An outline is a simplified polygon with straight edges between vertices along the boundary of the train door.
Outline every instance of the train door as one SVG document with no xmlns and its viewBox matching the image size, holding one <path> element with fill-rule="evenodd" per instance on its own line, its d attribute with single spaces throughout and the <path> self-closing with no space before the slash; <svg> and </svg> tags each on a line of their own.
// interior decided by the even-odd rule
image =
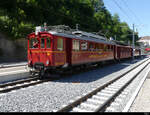
<svg viewBox="0 0 150 115">
<path fill-rule="evenodd" d="M 69 63 L 67 64 L 71 65 L 72 55 L 72 39 L 70 38 L 66 38 L 66 63 Z"/>
<path fill-rule="evenodd" d="M 117 46 L 113 45 L 114 52 L 113 50 L 114 55 L 114 59 L 117 60 Z"/>
<path fill-rule="evenodd" d="M 117 47 L 117 59 L 120 60 L 121 53 L 121 49 L 118 45 Z"/>
<path fill-rule="evenodd" d="M 30 65 L 32 62 L 32 66 L 35 62 L 39 61 L 38 50 L 39 52 L 39 39 L 35 38 L 29 38 L 28 41 L 28 58 Z"/>
<path fill-rule="evenodd" d="M 40 53 L 39 51 L 40 55 L 39 53 L 40 57 L 40 62 L 44 64 L 45 65 L 46 65 L 49 63 L 50 59 L 50 55 L 48 55 L 50 50 L 51 50 L 51 43 L 50 45 L 51 39 L 48 37 L 43 37 L 39 39 L 41 40 L 40 43 Z M 47 63 L 47 64 L 46 64 L 46 63 Z"/>
</svg>

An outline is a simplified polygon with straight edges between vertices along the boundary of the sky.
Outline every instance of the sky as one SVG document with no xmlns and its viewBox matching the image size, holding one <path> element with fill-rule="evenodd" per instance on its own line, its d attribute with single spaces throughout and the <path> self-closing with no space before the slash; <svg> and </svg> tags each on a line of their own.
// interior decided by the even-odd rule
<svg viewBox="0 0 150 115">
<path fill-rule="evenodd" d="M 120 19 L 121 22 L 125 22 L 129 25 L 130 29 L 133 29 L 133 23 L 135 26 L 135 31 L 137 31 L 140 38 L 141 37 L 146 36 L 150 36 L 150 0 L 103 0 L 105 6 L 108 11 L 113 15 L 116 13 L 119 15 Z"/>
</svg>

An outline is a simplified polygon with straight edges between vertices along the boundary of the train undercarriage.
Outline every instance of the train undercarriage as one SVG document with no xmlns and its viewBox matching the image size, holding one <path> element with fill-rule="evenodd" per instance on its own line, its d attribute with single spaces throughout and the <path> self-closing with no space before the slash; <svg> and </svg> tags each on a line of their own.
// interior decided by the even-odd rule
<svg viewBox="0 0 150 115">
<path fill-rule="evenodd" d="M 106 64 L 114 63 L 117 62 L 113 60 L 109 60 L 107 61 L 103 61 L 90 63 L 82 64 L 73 65 L 69 65 L 66 67 L 62 66 L 54 67 L 47 66 L 49 67 L 44 66 L 44 64 L 42 63 L 36 63 L 32 66 L 28 66 L 30 69 L 30 74 L 31 76 L 35 76 L 35 75 L 39 77 L 39 79 L 43 79 L 49 77 L 57 76 L 61 74 L 70 73 L 72 73 L 76 71 L 78 72 L 79 71 L 83 71 L 81 70 L 85 71 L 89 69 L 90 68 L 98 66 L 101 67 Z"/>
<path fill-rule="evenodd" d="M 44 64 L 39 62 L 34 64 L 33 66 L 28 66 L 30 69 L 30 74 L 31 76 L 35 76 L 35 75 L 39 77 L 39 79 L 43 79 L 49 77 L 54 77 L 58 76 L 57 77 L 61 74 L 64 74 L 68 72 L 71 73 L 76 71 L 77 73 L 80 69 L 80 71 L 84 70 L 82 71 L 87 71 L 89 68 L 94 67 L 101 67 L 105 65 L 114 63 L 118 63 L 122 60 L 125 60 L 132 59 L 132 57 L 128 57 L 130 58 L 124 58 L 120 60 L 111 60 L 96 62 L 83 64 L 73 65 L 69 65 L 66 67 L 62 66 L 54 67 L 48 66 L 44 66 Z M 141 57 L 139 56 L 135 56 L 135 58 Z"/>
<path fill-rule="evenodd" d="M 36 63 L 32 66 L 28 66 L 30 69 L 30 74 L 31 76 L 35 76 L 35 75 L 39 77 L 39 79 L 43 79 L 49 77 L 54 77 L 58 76 L 57 77 L 62 74 L 68 73 L 69 71 L 69 73 L 78 72 L 84 70 L 82 71 L 86 71 L 90 68 L 97 67 L 97 66 L 99 67 L 103 67 L 105 65 L 113 63 L 118 63 L 122 60 L 125 60 L 132 59 L 132 57 L 128 58 L 126 58 L 119 60 L 111 60 L 96 62 L 83 64 L 73 65 L 69 65 L 66 67 L 62 66 L 54 67 L 47 66 L 49 67 L 44 66 L 44 64 L 42 63 Z M 134 57 L 137 58 L 141 56 L 139 56 Z"/>
</svg>

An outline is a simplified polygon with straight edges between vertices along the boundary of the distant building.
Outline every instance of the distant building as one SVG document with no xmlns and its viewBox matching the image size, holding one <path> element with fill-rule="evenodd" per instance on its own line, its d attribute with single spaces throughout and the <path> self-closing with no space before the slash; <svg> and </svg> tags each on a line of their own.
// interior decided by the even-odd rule
<svg viewBox="0 0 150 115">
<path fill-rule="evenodd" d="M 139 37 L 141 38 L 137 41 L 140 45 L 142 52 L 142 54 L 147 54 L 150 50 L 150 36 L 146 36 L 142 37 Z"/>
<path fill-rule="evenodd" d="M 140 45 L 145 47 L 149 47 L 150 45 L 150 36 L 143 36 L 145 37 L 140 37 L 140 39 L 136 42 L 139 42 Z"/>
</svg>

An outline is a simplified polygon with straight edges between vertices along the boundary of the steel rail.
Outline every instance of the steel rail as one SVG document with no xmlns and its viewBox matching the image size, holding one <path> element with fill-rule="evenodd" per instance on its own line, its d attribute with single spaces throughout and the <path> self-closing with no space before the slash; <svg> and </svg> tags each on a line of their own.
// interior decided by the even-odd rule
<svg viewBox="0 0 150 115">
<path fill-rule="evenodd" d="M 137 76 L 137 74 L 138 76 L 140 72 L 141 73 L 150 63 L 150 62 L 148 63 L 135 75 L 134 76 L 133 78 L 132 78 L 124 85 L 114 94 L 107 100 L 104 102 L 106 103 L 104 103 L 95 110 L 95 112 L 101 112 L 105 111 L 106 107 L 109 106 L 114 99 L 127 87 Z"/>
<path fill-rule="evenodd" d="M 98 88 L 87 94 L 82 97 L 77 99 L 76 101 L 72 102 L 71 103 L 56 111 L 54 112 L 67 112 L 68 110 L 68 112 L 75 107 L 79 105 L 83 102 L 86 101 L 86 100 L 94 95 L 109 85 L 113 83 L 127 74 L 138 67 L 150 59 L 148 58 L 149 59 L 145 60 L 131 69 L 127 71 L 121 75 L 114 79 L 110 81 L 109 81 L 102 86 L 101 86 Z M 104 109 L 106 106 L 107 105 L 109 105 L 107 103 L 111 101 L 113 98 L 113 97 L 110 99 L 106 102 L 104 103 L 106 104 L 102 104 L 104 105 L 100 107 L 95 111 L 100 111 Z M 123 89 L 121 89 L 117 92 L 119 92 Z M 115 96 L 118 94 L 113 95 Z M 147 66 L 146 64 L 145 68 Z"/>
<path fill-rule="evenodd" d="M 8 65 L 10 66 L 6 65 L 2 65 L 1 63 L 0 68 L 0 69 L 7 68 L 16 67 L 23 66 L 27 66 L 27 64 L 22 64 L 18 65 L 20 64 L 16 65 Z"/>
<path fill-rule="evenodd" d="M 33 78 L 28 78 L 15 81 L 2 84 L 0 84 L 0 88 L 4 88 L 5 87 L 14 85 L 26 82 L 29 82 L 33 80 L 37 80 L 39 78 L 37 77 L 31 77 Z"/>
<path fill-rule="evenodd" d="M 22 88 L 23 88 L 34 85 L 46 82 L 51 81 L 58 80 L 62 78 L 63 77 L 49 78 L 41 80 L 40 81 L 38 77 L 37 76 L 39 75 L 35 75 L 34 77 L 26 79 L 14 81 L 15 82 L 4 83 L 6 84 L 0 84 L 0 93 L 5 93 L 10 91 L 15 90 Z M 34 83 L 29 83 L 32 82 Z M 23 84 L 26 83 L 28 84 Z M 33 82 L 34 81 L 36 82 Z M 18 85 L 20 86 L 17 86 Z"/>
<path fill-rule="evenodd" d="M 29 86 L 36 85 L 36 84 L 40 84 L 40 83 L 46 82 L 50 80 L 39 80 L 38 82 L 37 80 L 31 80 L 32 81 L 24 82 L 24 83 L 28 83 L 28 84 L 16 84 L 16 86 L 15 85 L 13 87 L 10 86 L 8 89 L 7 87 L 6 88 L 4 87 L 4 89 L 2 87 L 0 91 L 0 93 L 5 93 L 13 90 L 16 90 L 21 88 L 29 87 Z M 33 82 L 33 83 L 30 83 L 30 82 Z M 34 83 L 33 81 L 35 81 Z M 17 85 L 19 85 L 18 87 Z M 23 83 L 23 82 L 22 82 Z"/>
</svg>

